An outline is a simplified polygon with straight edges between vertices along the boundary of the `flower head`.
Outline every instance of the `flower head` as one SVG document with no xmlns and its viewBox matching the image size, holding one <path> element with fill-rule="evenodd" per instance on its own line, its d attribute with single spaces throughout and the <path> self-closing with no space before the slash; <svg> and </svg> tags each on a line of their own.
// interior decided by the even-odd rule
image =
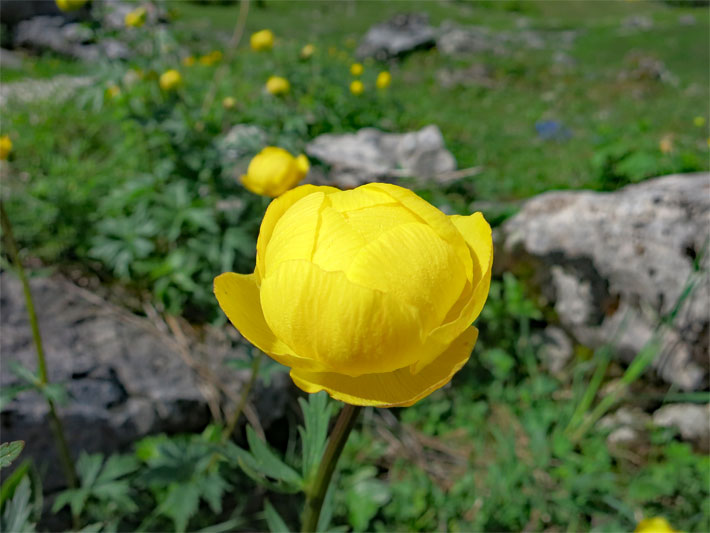
<svg viewBox="0 0 710 533">
<path fill-rule="evenodd" d="M 222 101 L 222 105 L 224 109 L 233 109 L 236 105 L 236 100 L 234 97 L 228 96 L 229 97 L 225 97 Z"/>
<path fill-rule="evenodd" d="M 357 96 L 360 95 L 364 92 L 364 87 L 363 83 L 359 80 L 355 80 L 351 82 L 350 86 L 350 90 L 352 94 Z"/>
<path fill-rule="evenodd" d="M 389 87 L 392 79 L 391 74 L 387 71 L 383 71 L 378 74 L 376 81 L 376 87 L 379 89 L 385 89 Z"/>
<path fill-rule="evenodd" d="M 664 517 L 654 517 L 652 518 L 644 519 L 639 522 L 634 532 L 635 533 L 677 533 L 677 532 Z"/>
<path fill-rule="evenodd" d="M 477 338 L 477 329 L 471 325 L 481 311 L 489 293 L 493 247 L 490 227 L 479 212 L 470 216 L 448 216 L 407 189 L 391 184 L 371 183 L 349 191 L 306 185 L 288 191 L 270 204 L 263 219 L 257 245 L 256 266 L 253 275 L 226 273 L 216 277 L 214 287 L 218 302 L 234 326 L 253 344 L 290 369 L 294 383 L 309 394 L 325 389 L 332 397 L 350 404 L 382 407 L 411 405 L 447 383 L 467 361 Z"/>
<path fill-rule="evenodd" d="M 186 67 L 190 67 L 194 65 L 196 61 L 194 56 L 192 55 L 187 55 L 189 56 L 185 56 L 182 60 L 182 65 Z"/>
<path fill-rule="evenodd" d="M 222 52 L 218 50 L 213 51 L 200 57 L 199 60 L 200 64 L 206 66 L 210 66 L 220 61 L 223 57 Z"/>
<path fill-rule="evenodd" d="M 177 89 L 182 82 L 182 78 L 179 72 L 175 69 L 171 69 L 161 74 L 159 80 L 159 84 L 161 88 L 165 91 L 171 91 Z"/>
<path fill-rule="evenodd" d="M 704 126 L 706 122 L 705 117 L 701 116 L 695 116 L 693 120 L 693 124 L 697 127 L 702 127 Z"/>
<path fill-rule="evenodd" d="M 10 135 L 4 135 L 0 137 L 0 160 L 7 160 L 13 148 L 13 144 L 9 136 Z"/>
<path fill-rule="evenodd" d="M 267 91 L 271 94 L 276 95 L 283 95 L 287 94 L 290 90 L 290 84 L 288 80 L 282 77 L 276 76 L 271 76 L 267 81 L 265 86 Z"/>
<path fill-rule="evenodd" d="M 300 58 L 305 60 L 308 59 L 313 56 L 313 55 L 315 51 L 315 46 L 312 44 L 306 44 L 301 50 L 300 54 Z"/>
<path fill-rule="evenodd" d="M 274 44 L 274 35 L 272 31 L 267 29 L 263 29 L 265 30 L 258 31 L 252 34 L 250 38 L 250 44 L 251 48 L 255 51 L 267 51 L 272 49 Z"/>
<path fill-rule="evenodd" d="M 139 7 L 125 14 L 124 22 L 127 27 L 134 27 L 138 28 L 144 25 L 146 21 L 147 13 L 146 9 L 143 7 Z"/>
<path fill-rule="evenodd" d="M 86 4 L 88 0 L 55 0 L 57 6 L 60 10 L 64 12 L 68 12 L 75 11 L 81 8 Z"/>
<path fill-rule="evenodd" d="M 121 94 L 121 90 L 119 86 L 115 84 L 113 84 L 106 88 L 106 96 L 108 99 L 112 99 L 117 97 Z"/>
<path fill-rule="evenodd" d="M 362 75 L 364 69 L 362 64 L 360 63 L 353 63 L 350 68 L 350 73 L 354 76 L 358 76 Z"/>
<path fill-rule="evenodd" d="M 244 186 L 253 193 L 273 197 L 279 196 L 297 185 L 306 175 L 309 169 L 309 162 L 304 154 L 294 157 L 286 150 L 276 147 L 266 147 L 252 159 L 247 170 L 247 174 L 242 176 L 241 180 Z"/>
</svg>

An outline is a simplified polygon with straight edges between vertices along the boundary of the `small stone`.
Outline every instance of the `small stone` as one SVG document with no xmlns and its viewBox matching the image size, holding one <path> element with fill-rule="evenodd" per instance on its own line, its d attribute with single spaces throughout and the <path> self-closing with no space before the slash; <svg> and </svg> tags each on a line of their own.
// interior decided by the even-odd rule
<svg viewBox="0 0 710 533">
<path fill-rule="evenodd" d="M 361 41 L 355 54 L 359 58 L 372 57 L 381 61 L 404 55 L 414 50 L 433 46 L 435 41 L 435 31 L 429 24 L 428 14 L 424 13 L 397 14 L 389 20 L 371 27 Z"/>
<path fill-rule="evenodd" d="M 700 450 L 704 453 L 710 452 L 710 404 L 703 404 L 681 403 L 665 405 L 653 413 L 653 421 L 657 426 L 674 428 L 679 432 L 682 439 L 692 443 Z"/>
</svg>

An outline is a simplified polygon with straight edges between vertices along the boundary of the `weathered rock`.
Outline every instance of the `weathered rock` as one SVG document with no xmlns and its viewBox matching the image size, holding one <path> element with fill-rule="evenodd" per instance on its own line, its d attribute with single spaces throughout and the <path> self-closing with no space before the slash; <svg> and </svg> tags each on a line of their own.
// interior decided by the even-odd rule
<svg viewBox="0 0 710 533">
<path fill-rule="evenodd" d="M 492 67 L 484 64 L 475 64 L 463 69 L 442 69 L 437 72 L 437 80 L 442 87 L 448 88 L 456 86 L 468 86 L 481 87 L 489 89 L 495 88 L 497 84 Z"/>
<path fill-rule="evenodd" d="M 371 27 L 361 41 L 356 51 L 356 56 L 360 58 L 373 57 L 379 60 L 385 60 L 403 55 L 414 50 L 433 46 L 435 41 L 435 32 L 429 23 L 428 15 L 424 13 L 397 14 L 389 20 Z"/>
<path fill-rule="evenodd" d="M 61 75 L 48 79 L 33 79 L 8 83 L 4 83 L 0 85 L 0 108 L 11 101 L 21 102 L 26 103 L 51 98 L 56 101 L 68 98 L 80 88 L 89 85 L 94 81 L 93 78 L 85 76 L 70 76 Z"/>
<path fill-rule="evenodd" d="M 683 440 L 693 443 L 698 449 L 704 453 L 710 452 L 710 404 L 699 405 L 699 404 L 682 403 L 665 405 L 653 413 L 653 423 L 662 427 L 671 427 L 677 430 Z"/>
<path fill-rule="evenodd" d="M 535 344 L 539 345 L 537 353 L 544 365 L 553 373 L 558 373 L 562 371 L 573 355 L 573 344 L 569 337 L 561 328 L 554 326 L 548 326 L 539 334 L 534 338 Z"/>
<path fill-rule="evenodd" d="M 0 68 L 6 68 L 19 69 L 22 67 L 23 61 L 22 57 L 18 53 L 2 48 L 0 51 Z"/>
<path fill-rule="evenodd" d="M 181 346 L 174 336 L 160 332 L 151 321 L 120 310 L 62 280 L 48 279 L 32 279 L 32 289 L 46 355 L 50 382 L 64 384 L 72 398 L 60 411 L 72 452 L 78 455 L 81 450 L 108 453 L 126 448 L 138 438 L 156 432 L 187 432 L 201 429 L 235 399 L 246 376 L 239 372 L 225 370 L 224 358 L 245 356 L 246 343 L 237 339 L 236 344 L 226 337 L 227 332 L 237 332 L 231 328 L 210 332 L 203 341 Z M 27 443 L 23 454 L 46 466 L 45 488 L 50 491 L 62 485 L 63 480 L 49 427 L 47 406 L 36 392 L 24 392 L 9 404 L 0 415 L 3 441 L 22 439 Z M 21 383 L 11 370 L 11 363 L 16 362 L 29 369 L 36 369 L 36 354 L 26 314 L 21 285 L 9 274 L 0 274 L 0 309 L 2 317 L 0 341 L 3 363 L 0 373 L 0 384 L 3 388 Z M 280 372 L 268 387 L 258 386 L 250 398 L 257 409 L 262 426 L 266 427 L 283 415 L 287 396 L 287 376 Z"/>
<path fill-rule="evenodd" d="M 651 417 L 641 409 L 635 408 L 621 407 L 616 411 L 606 416 L 599 420 L 599 428 L 610 430 L 607 440 L 608 446 L 612 448 L 621 446 L 626 447 L 635 447 L 645 441 L 647 436 L 646 429 L 650 422 Z"/>
<path fill-rule="evenodd" d="M 660 351 L 653 364 L 661 378 L 685 390 L 707 388 L 710 293 L 710 253 L 701 256 L 708 242 L 710 223 L 710 173 L 673 175 L 630 186 L 613 193 L 581 191 L 549 192 L 529 200 L 517 215 L 503 225 L 496 268 L 532 271 L 534 281 L 553 305 L 562 324 L 581 344 L 594 348 L 610 343 L 620 359 L 629 363 L 652 338 L 659 342 Z M 671 325 L 661 325 L 672 312 L 676 315 Z M 685 294 L 689 279 L 694 282 L 690 294 Z"/>
<path fill-rule="evenodd" d="M 445 148 L 443 137 L 438 127 L 430 125 L 418 131 L 401 134 L 386 133 L 372 128 L 364 128 L 353 134 L 327 134 L 317 137 L 306 146 L 306 151 L 309 156 L 316 158 L 331 167 L 326 182 L 343 187 L 353 187 L 376 180 L 392 180 L 395 176 L 428 178 L 456 169 L 455 157 Z"/>
</svg>

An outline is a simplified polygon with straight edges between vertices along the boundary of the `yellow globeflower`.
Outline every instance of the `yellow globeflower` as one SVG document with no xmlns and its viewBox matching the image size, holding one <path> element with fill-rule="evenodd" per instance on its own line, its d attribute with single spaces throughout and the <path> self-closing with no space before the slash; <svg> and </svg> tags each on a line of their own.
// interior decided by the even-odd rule
<svg viewBox="0 0 710 533">
<path fill-rule="evenodd" d="M 114 84 L 109 86 L 106 90 L 106 94 L 107 98 L 112 99 L 117 97 L 121 94 L 121 90 L 119 86 Z"/>
<path fill-rule="evenodd" d="M 231 97 L 225 97 L 222 102 L 222 106 L 226 109 L 233 109 L 236 105 L 236 99 L 230 96 Z"/>
<path fill-rule="evenodd" d="M 364 87 L 363 83 L 359 80 L 355 80 L 351 82 L 350 86 L 350 90 L 353 95 L 361 95 L 364 91 Z"/>
<path fill-rule="evenodd" d="M 210 66 L 222 60 L 222 52 L 218 50 L 214 50 L 208 54 L 201 56 L 199 60 L 200 64 L 206 66 Z"/>
<path fill-rule="evenodd" d="M 479 332 L 471 325 L 481 311 L 489 291 L 493 250 L 490 226 L 479 212 L 470 216 L 448 216 L 407 189 L 392 184 L 371 183 L 349 191 L 306 185 L 293 189 L 271 202 L 263 219 L 256 247 L 256 266 L 253 274 L 224 273 L 215 279 L 214 288 L 220 307 L 245 338 L 277 361 L 291 368 L 290 374 L 296 385 L 310 394 L 325 390 L 334 398 L 350 404 L 382 407 L 409 406 L 445 385 L 469 358 Z"/>
<path fill-rule="evenodd" d="M 276 147 L 266 147 L 252 159 L 247 170 L 247 174 L 242 176 L 241 180 L 244 186 L 253 193 L 273 197 L 277 197 L 297 185 L 306 175 L 309 169 L 309 162 L 305 155 L 294 157 L 286 150 Z"/>
<path fill-rule="evenodd" d="M 315 50 L 315 46 L 312 44 L 306 44 L 301 50 L 300 55 L 301 59 L 309 59 L 314 54 Z"/>
<path fill-rule="evenodd" d="M 186 67 L 190 67 L 194 65 L 196 61 L 194 56 L 190 55 L 186 56 L 182 59 L 182 65 Z"/>
<path fill-rule="evenodd" d="M 383 71 L 378 74 L 376 81 L 376 87 L 379 89 L 385 89 L 389 87 L 392 79 L 391 74 L 387 71 Z"/>
<path fill-rule="evenodd" d="M 181 84 L 182 80 L 180 73 L 174 69 L 170 69 L 162 74 L 159 79 L 159 84 L 161 88 L 165 91 L 169 91 L 174 90 Z"/>
<path fill-rule="evenodd" d="M 253 33 L 250 38 L 250 42 L 251 48 L 255 51 L 267 51 L 272 49 L 274 44 L 274 33 L 270 30 L 266 29 Z"/>
<path fill-rule="evenodd" d="M 701 127 L 705 125 L 706 121 L 704 117 L 702 116 L 695 116 L 693 120 L 693 124 L 697 127 Z"/>
<path fill-rule="evenodd" d="M 10 135 L 4 135 L 0 137 L 0 160 L 7 160 L 13 148 L 13 144 L 9 136 Z"/>
<path fill-rule="evenodd" d="M 86 4 L 88 0 L 55 0 L 57 6 L 61 11 L 65 12 L 69 12 L 77 10 L 81 8 Z"/>
<path fill-rule="evenodd" d="M 125 15 L 124 22 L 127 27 L 140 27 L 144 25 L 146 21 L 147 13 L 146 9 L 144 7 L 140 7 L 136 9 L 131 11 Z"/>
<path fill-rule="evenodd" d="M 363 72 L 363 65 L 360 63 L 353 63 L 350 68 L 350 73 L 354 76 L 360 76 Z"/>
<path fill-rule="evenodd" d="M 652 518 L 644 519 L 639 522 L 634 533 L 677 533 L 665 518 L 661 517 L 654 517 Z"/>
<path fill-rule="evenodd" d="M 277 95 L 283 95 L 287 94 L 290 90 L 290 84 L 288 80 L 282 77 L 276 76 L 271 76 L 266 83 L 266 89 L 270 94 Z"/>
</svg>

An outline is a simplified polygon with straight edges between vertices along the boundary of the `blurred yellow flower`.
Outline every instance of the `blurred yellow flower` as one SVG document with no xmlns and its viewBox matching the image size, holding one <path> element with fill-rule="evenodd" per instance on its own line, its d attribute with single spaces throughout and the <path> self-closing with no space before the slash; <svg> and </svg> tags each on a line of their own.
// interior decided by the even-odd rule
<svg viewBox="0 0 710 533">
<path fill-rule="evenodd" d="M 385 89 L 389 87 L 392 79 L 391 74 L 387 71 L 383 71 L 378 74 L 376 81 L 376 87 L 379 89 Z"/>
<path fill-rule="evenodd" d="M 13 144 L 9 136 L 10 135 L 4 135 L 0 137 L 0 160 L 7 160 L 13 148 Z"/>
<path fill-rule="evenodd" d="M 112 99 L 117 97 L 121 94 L 121 90 L 119 86 L 115 84 L 111 84 L 106 90 L 106 94 L 107 98 Z"/>
<path fill-rule="evenodd" d="M 350 68 L 350 73 L 354 76 L 360 76 L 363 72 L 363 65 L 360 63 L 353 63 Z"/>
<path fill-rule="evenodd" d="M 283 95 L 287 94 L 290 90 L 290 84 L 288 80 L 282 77 L 278 76 L 270 76 L 266 83 L 266 89 L 270 94 L 277 95 Z"/>
<path fill-rule="evenodd" d="M 251 48 L 255 51 L 267 51 L 272 49 L 274 44 L 274 34 L 270 30 L 266 29 L 253 33 L 250 38 L 250 42 Z"/>
<path fill-rule="evenodd" d="M 179 72 L 175 69 L 171 69 L 161 74 L 159 80 L 159 84 L 161 88 L 165 91 L 169 91 L 177 89 L 182 82 L 182 78 Z"/>
<path fill-rule="evenodd" d="M 337 49 L 336 47 L 331 45 L 331 46 L 328 47 L 328 55 L 331 57 L 335 57 L 337 54 Z"/>
<path fill-rule="evenodd" d="M 706 121 L 705 117 L 701 116 L 695 116 L 693 120 L 693 124 L 697 127 L 701 127 L 705 125 Z"/>
<path fill-rule="evenodd" d="M 241 181 L 246 188 L 253 193 L 273 197 L 277 197 L 297 185 L 306 175 L 309 169 L 308 159 L 302 154 L 294 158 L 288 151 L 277 147 L 266 147 L 250 161 L 246 174 L 241 177 Z"/>
<path fill-rule="evenodd" d="M 670 133 L 662 137 L 659 142 L 659 150 L 665 154 L 670 153 L 673 149 L 673 137 Z"/>
<path fill-rule="evenodd" d="M 309 59 L 314 54 L 315 50 L 315 46 L 312 44 L 307 44 L 301 49 L 300 56 L 301 59 Z"/>
<path fill-rule="evenodd" d="M 124 22 L 127 27 L 140 27 L 144 25 L 146 21 L 147 13 L 146 9 L 144 7 L 140 7 L 131 11 L 125 15 Z"/>
<path fill-rule="evenodd" d="M 228 96 L 230 97 L 225 97 L 222 101 L 222 105 L 224 109 L 233 109 L 236 105 L 236 100 L 234 97 Z"/>
<path fill-rule="evenodd" d="M 479 332 L 471 324 L 481 312 L 489 292 L 493 252 L 491 228 L 479 212 L 470 216 L 448 216 L 407 189 L 391 184 L 371 183 L 345 192 L 332 187 L 301 186 L 272 201 L 265 214 L 258 237 L 256 265 L 253 275 L 225 273 L 215 278 L 214 291 L 221 308 L 244 337 L 275 360 L 291 368 L 290 375 L 296 385 L 308 393 L 325 390 L 334 398 L 350 404 L 386 407 L 411 405 L 445 385 L 469 358 Z"/>
<path fill-rule="evenodd" d="M 196 61 L 194 56 L 190 55 L 188 55 L 182 59 L 182 64 L 183 66 L 190 67 L 194 65 Z"/>
<path fill-rule="evenodd" d="M 634 531 L 634 533 L 677 533 L 677 532 L 664 517 L 655 517 L 641 520 Z"/>
<path fill-rule="evenodd" d="M 200 64 L 206 66 L 210 66 L 220 61 L 223 57 L 222 52 L 218 50 L 213 51 L 200 57 L 199 60 Z"/>
<path fill-rule="evenodd" d="M 56 5 L 61 11 L 65 12 L 69 12 L 77 10 L 81 8 L 86 4 L 88 0 L 56 0 Z"/>
<path fill-rule="evenodd" d="M 359 80 L 355 80 L 351 82 L 350 86 L 350 90 L 352 94 L 357 96 L 360 95 L 364 92 L 364 87 L 363 83 Z"/>
</svg>

